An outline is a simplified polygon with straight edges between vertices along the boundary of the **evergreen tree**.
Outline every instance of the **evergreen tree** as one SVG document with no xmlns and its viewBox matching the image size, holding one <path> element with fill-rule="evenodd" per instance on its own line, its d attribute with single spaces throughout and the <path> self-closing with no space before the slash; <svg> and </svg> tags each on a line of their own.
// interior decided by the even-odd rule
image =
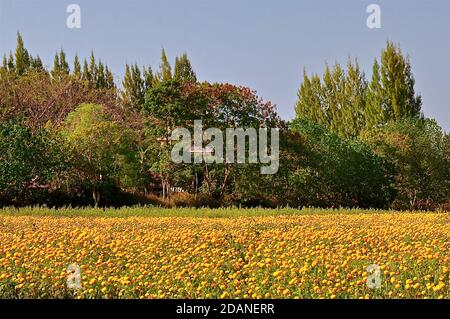
<svg viewBox="0 0 450 319">
<path fill-rule="evenodd" d="M 174 79 L 178 80 L 182 82 L 197 82 L 196 74 L 195 73 L 192 68 L 190 61 L 187 55 L 187 53 L 184 53 L 181 57 L 177 57 L 175 62 L 174 73 Z"/>
<path fill-rule="evenodd" d="M 414 78 L 411 71 L 411 66 L 408 58 L 404 58 L 399 48 L 388 42 L 386 49 L 382 50 L 381 67 L 376 59 L 374 63 L 371 82 L 368 84 L 363 73 L 360 69 L 357 61 L 353 62 L 349 59 L 346 72 L 337 63 L 332 70 L 327 64 L 321 83 L 320 79 L 310 80 L 304 72 L 303 81 L 298 92 L 298 100 L 296 104 L 297 118 L 313 121 L 336 133 L 342 137 L 357 137 L 365 127 L 378 127 L 390 121 L 396 122 L 403 118 L 421 118 L 421 98 L 414 93 Z"/>
<path fill-rule="evenodd" d="M 79 61 L 78 55 L 75 55 L 74 62 L 73 72 L 73 76 L 77 79 L 81 79 L 82 74 L 81 73 L 81 65 Z"/>
<path fill-rule="evenodd" d="M 380 71 L 380 67 L 377 59 L 375 59 L 372 70 L 372 78 L 368 88 L 366 103 L 366 113 L 365 111 L 366 126 L 370 128 L 374 128 L 380 126 L 387 121 L 386 103 L 384 99 L 383 89 L 381 83 Z"/>
<path fill-rule="evenodd" d="M 354 63 L 349 58 L 347 69 L 344 91 L 343 93 L 345 100 L 342 111 L 343 121 L 340 125 L 341 136 L 348 137 L 357 137 L 364 128 L 365 126 L 365 116 L 366 100 L 367 84 L 364 73 L 360 71 L 360 67 L 356 59 Z"/>
<path fill-rule="evenodd" d="M 51 73 L 53 80 L 59 81 L 61 78 L 61 66 L 58 53 L 56 53 L 54 59 L 53 69 L 52 69 Z"/>
<path fill-rule="evenodd" d="M 311 79 L 311 84 L 312 98 L 311 102 L 312 108 L 310 114 L 311 112 L 311 118 L 315 121 L 319 123 L 324 123 L 325 119 L 324 115 L 321 111 L 321 107 L 323 92 L 323 87 L 321 81 L 321 80 L 318 74 L 314 74 Z"/>
<path fill-rule="evenodd" d="M 322 99 L 321 111 L 319 115 L 319 124 L 320 124 L 334 132 L 334 124 L 337 120 L 333 117 L 337 117 L 338 109 L 336 98 L 336 86 L 334 81 L 338 72 L 336 69 L 333 72 L 327 64 L 325 70 L 323 77 L 322 94 L 321 101 Z"/>
<path fill-rule="evenodd" d="M 409 58 L 407 56 L 405 71 L 406 85 L 408 89 L 407 100 L 407 110 L 406 114 L 413 118 L 423 118 L 422 107 L 422 98 L 420 95 L 416 95 L 414 85 L 415 87 L 415 81 L 414 77 L 412 73 L 411 64 Z"/>
<path fill-rule="evenodd" d="M 365 126 L 364 117 L 366 88 L 367 84 L 364 75 L 360 70 L 357 60 L 353 63 L 350 59 L 347 65 L 347 73 L 338 63 L 332 69 L 327 65 L 321 82 L 320 78 L 315 74 L 310 81 L 304 70 L 303 82 L 298 91 L 298 100 L 296 107 L 297 117 L 305 120 L 312 121 L 321 125 L 343 137 L 356 137 Z"/>
<path fill-rule="evenodd" d="M 106 86 L 106 80 L 105 69 L 103 64 L 100 60 L 97 66 L 97 76 L 95 84 L 96 89 L 97 88 L 105 88 Z"/>
<path fill-rule="evenodd" d="M 59 68 L 61 76 L 61 77 L 69 75 L 70 71 L 69 65 L 66 60 L 66 55 L 63 49 L 61 49 L 59 55 Z"/>
<path fill-rule="evenodd" d="M 89 68 L 90 80 L 90 84 L 95 87 L 97 80 L 97 65 L 95 59 L 95 57 L 93 51 L 91 52 Z"/>
<path fill-rule="evenodd" d="M 11 73 L 15 73 L 15 63 L 13 54 L 10 52 L 8 60 L 8 71 Z"/>
<path fill-rule="evenodd" d="M 386 48 L 382 51 L 380 77 L 377 73 L 378 66 L 374 63 L 374 74 L 372 78 L 372 82 L 369 87 L 368 98 L 370 106 L 370 125 L 379 125 L 379 114 L 384 114 L 381 118 L 384 123 L 389 120 L 397 121 L 405 117 L 416 118 L 421 118 L 421 97 L 416 95 L 414 89 L 415 80 L 412 74 L 409 58 L 404 57 L 399 47 L 395 46 L 392 42 L 387 42 Z"/>
<path fill-rule="evenodd" d="M 0 68 L 0 79 L 6 77 L 8 73 L 8 63 L 6 55 L 4 55 L 3 58 L 2 66 Z"/>
<path fill-rule="evenodd" d="M 172 70 L 164 49 L 162 49 L 161 59 L 161 63 L 159 69 L 159 71 L 156 77 L 156 82 L 160 83 L 163 82 L 168 81 L 172 79 Z"/>
<path fill-rule="evenodd" d="M 108 67 L 107 65 L 105 68 L 105 82 L 106 86 L 104 86 L 108 89 L 114 89 L 116 88 L 114 80 L 114 77 L 112 73 Z"/>
<path fill-rule="evenodd" d="M 320 79 L 315 73 L 310 81 L 305 69 L 304 68 L 303 77 L 303 82 L 300 87 L 297 94 L 298 98 L 298 101 L 295 106 L 297 117 L 310 120 L 319 123 L 320 119 L 319 113 L 321 112 L 321 104 L 320 97 L 322 89 Z"/>
<path fill-rule="evenodd" d="M 31 62 L 31 69 L 32 69 L 37 72 L 46 72 L 46 70 L 40 57 L 38 55 L 37 57 L 33 59 L 32 57 Z"/>
<path fill-rule="evenodd" d="M 24 75 L 29 68 L 30 66 L 30 56 L 27 50 L 25 49 L 23 40 L 19 32 L 17 35 L 17 46 L 15 52 L 15 70 L 18 76 L 23 75 Z"/>
<path fill-rule="evenodd" d="M 53 68 L 51 72 L 52 77 L 54 81 L 59 81 L 70 73 L 70 69 L 68 64 L 66 58 L 65 52 L 61 49 L 60 52 L 55 54 Z"/>
<path fill-rule="evenodd" d="M 90 83 L 92 79 L 88 64 L 86 59 L 84 59 L 83 67 L 82 80 L 86 81 L 86 82 Z"/>
<path fill-rule="evenodd" d="M 145 94 L 144 80 L 142 79 L 141 74 L 139 67 L 135 64 L 130 67 L 127 63 L 124 78 L 122 84 L 123 89 L 120 94 L 122 102 L 126 107 L 130 107 L 136 110 L 140 110 L 144 102 Z"/>
<path fill-rule="evenodd" d="M 174 71 L 173 78 L 177 80 L 181 79 L 180 78 L 182 66 L 181 67 L 180 57 L 176 56 L 175 61 L 174 67 Z"/>
<path fill-rule="evenodd" d="M 151 88 L 153 87 L 153 83 L 155 82 L 155 79 L 153 75 L 153 72 L 150 66 L 146 69 L 144 66 L 143 70 L 143 74 L 144 88 L 145 93 Z"/>
</svg>

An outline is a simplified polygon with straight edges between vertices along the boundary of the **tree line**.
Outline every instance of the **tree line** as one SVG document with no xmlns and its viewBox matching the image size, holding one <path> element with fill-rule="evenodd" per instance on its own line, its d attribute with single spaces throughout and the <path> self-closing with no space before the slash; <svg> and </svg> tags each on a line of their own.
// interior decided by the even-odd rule
<svg viewBox="0 0 450 319">
<path fill-rule="evenodd" d="M 149 203 L 170 206 L 284 206 L 351 207 L 413 209 L 432 209 L 448 207 L 450 195 L 450 138 L 434 120 L 425 118 L 421 110 L 422 100 L 414 91 L 414 80 L 409 59 L 390 41 L 382 51 L 380 60 L 375 59 L 371 79 L 367 80 L 357 61 L 349 59 L 346 69 L 338 64 L 332 67 L 327 66 L 323 75 L 308 75 L 305 69 L 296 107 L 296 118 L 288 122 L 280 119 L 273 104 L 262 99 L 251 89 L 226 83 L 199 82 L 187 54 L 176 57 L 173 69 L 163 49 L 159 66 L 155 72 L 150 66 L 126 65 L 123 80 L 118 85 L 110 68 L 92 54 L 81 62 L 78 55 L 70 65 L 63 49 L 57 52 L 51 69 L 46 68 L 39 56 L 32 56 L 25 47 L 22 38 L 18 33 L 16 50 L 4 57 L 0 72 L 0 205 L 16 205 L 81 206 L 88 205 L 117 206 Z M 190 164 L 175 164 L 170 158 L 171 143 L 170 132 L 177 127 L 193 128 L 193 120 L 201 119 L 204 126 L 225 129 L 231 127 L 276 127 L 280 129 L 280 168 L 276 175 L 261 175 L 259 164 L 196 163 Z"/>
</svg>

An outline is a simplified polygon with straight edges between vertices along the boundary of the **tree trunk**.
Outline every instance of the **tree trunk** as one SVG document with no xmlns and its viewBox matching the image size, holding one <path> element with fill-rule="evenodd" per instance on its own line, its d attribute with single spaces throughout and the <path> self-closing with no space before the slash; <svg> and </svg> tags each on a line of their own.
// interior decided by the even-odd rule
<svg viewBox="0 0 450 319">
<path fill-rule="evenodd" d="M 230 172 L 227 166 L 225 166 L 225 172 L 224 177 L 220 191 L 220 197 L 222 198 L 224 194 L 225 189 L 227 180 Z"/>
<path fill-rule="evenodd" d="M 98 207 L 100 200 L 100 193 L 94 186 L 92 194 L 93 196 L 95 207 Z"/>
<path fill-rule="evenodd" d="M 165 180 L 162 180 L 163 195 L 163 199 L 168 199 L 169 195 L 169 191 L 168 190 L 169 186 L 168 185 L 168 181 L 164 179 Z"/>
</svg>

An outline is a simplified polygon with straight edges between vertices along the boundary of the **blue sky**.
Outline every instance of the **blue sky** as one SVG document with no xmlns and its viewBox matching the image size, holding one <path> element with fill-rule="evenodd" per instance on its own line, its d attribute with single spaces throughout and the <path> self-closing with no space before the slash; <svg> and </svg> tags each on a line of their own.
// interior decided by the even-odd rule
<svg viewBox="0 0 450 319">
<path fill-rule="evenodd" d="M 21 32 L 27 47 L 33 54 L 38 53 L 47 65 L 51 65 L 55 51 L 63 47 L 70 59 L 77 53 L 82 57 L 87 57 L 91 50 L 111 67 L 117 79 L 122 79 L 125 62 L 158 67 L 161 48 L 165 48 L 173 64 L 175 56 L 187 51 L 200 80 L 226 82 L 248 86 L 256 90 L 260 96 L 277 104 L 279 113 L 286 119 L 293 117 L 297 91 L 304 66 L 310 72 L 322 73 L 326 61 L 332 64 L 336 61 L 345 63 L 349 55 L 357 57 L 368 78 L 374 58 L 378 57 L 387 39 L 400 43 L 403 52 L 409 54 L 416 79 L 416 88 L 423 98 L 425 116 L 436 118 L 446 130 L 450 131 L 450 0 L 226 0 L 28 0 L 0 0 L 0 54 L 8 53 L 15 45 L 17 31 Z M 371 2 L 380 5 L 382 29 L 369 29 L 366 25 L 366 8 Z M 71 2 L 81 6 L 81 29 L 70 29 L 66 27 L 66 8 Z"/>
</svg>

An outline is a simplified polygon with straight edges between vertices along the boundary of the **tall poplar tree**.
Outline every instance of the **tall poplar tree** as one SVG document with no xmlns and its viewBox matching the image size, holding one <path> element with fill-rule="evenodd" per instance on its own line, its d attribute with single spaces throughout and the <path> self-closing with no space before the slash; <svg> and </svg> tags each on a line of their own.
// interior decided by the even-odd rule
<svg viewBox="0 0 450 319">
<path fill-rule="evenodd" d="M 9 72 L 14 73 L 15 73 L 16 69 L 14 58 L 13 54 L 10 52 L 8 60 L 8 68 Z"/>
<path fill-rule="evenodd" d="M 156 82 L 160 82 L 159 83 L 171 80 L 172 78 L 172 71 L 171 66 L 167 58 L 166 53 L 164 49 L 162 49 L 161 58 L 161 62 L 159 67 L 159 71 L 157 74 L 156 78 Z"/>
<path fill-rule="evenodd" d="M 59 55 L 59 61 L 60 65 L 59 69 L 60 69 L 61 76 L 65 76 L 69 75 L 70 71 L 70 68 L 68 63 L 66 59 L 66 55 L 63 49 L 61 49 Z"/>
<path fill-rule="evenodd" d="M 109 89 L 115 89 L 116 87 L 114 80 L 114 77 L 112 73 L 108 67 L 107 65 L 105 68 L 105 80 L 106 88 Z"/>
<path fill-rule="evenodd" d="M 178 80 L 182 82 L 190 82 L 194 83 L 197 82 L 197 78 L 186 52 L 181 56 L 176 58 L 175 62 L 174 71 L 174 79 Z"/>
<path fill-rule="evenodd" d="M 379 127 L 391 121 L 396 122 L 404 118 L 421 118 L 421 97 L 416 95 L 414 89 L 415 82 L 412 73 L 409 59 L 404 57 L 400 49 L 388 41 L 386 48 L 382 51 L 381 60 L 381 67 L 376 58 L 373 65 L 371 82 L 367 83 L 364 73 L 360 69 L 357 61 L 349 60 L 346 72 L 338 63 L 331 69 L 327 64 L 322 79 L 310 80 L 304 71 L 303 82 L 298 91 L 298 99 L 296 106 L 297 117 L 318 123 L 342 137 L 357 137 L 364 128 Z"/>
<path fill-rule="evenodd" d="M 35 71 L 38 72 L 47 72 L 40 57 L 39 58 L 39 54 L 36 58 L 31 58 L 30 68 Z"/>
<path fill-rule="evenodd" d="M 317 123 L 321 122 L 321 116 L 318 114 L 322 111 L 321 98 L 321 94 L 322 88 L 320 79 L 317 74 L 314 74 L 310 80 L 304 68 L 303 75 L 303 82 L 300 87 L 297 94 L 298 97 L 298 101 L 296 105 L 296 113 L 298 117 L 304 119 L 308 119 L 312 121 Z"/>
<path fill-rule="evenodd" d="M 382 125 L 388 120 L 388 117 L 386 107 L 385 97 L 381 83 L 380 68 L 379 64 L 377 59 L 375 59 L 372 69 L 372 78 L 370 83 L 369 83 L 366 102 L 366 113 L 365 111 L 366 126 L 372 128 L 378 127 Z"/>
<path fill-rule="evenodd" d="M 81 65 L 79 60 L 78 55 L 75 55 L 74 61 L 73 72 L 73 76 L 77 79 L 81 79 L 82 74 L 81 71 Z"/>
<path fill-rule="evenodd" d="M 89 68 L 88 63 L 86 59 L 84 59 L 83 68 L 82 79 L 87 82 L 90 83 L 92 79 Z"/>
<path fill-rule="evenodd" d="M 6 55 L 4 55 L 3 58 L 2 66 L 0 68 L 0 78 L 5 78 L 7 76 L 8 72 L 8 63 Z"/>
<path fill-rule="evenodd" d="M 145 94 L 151 87 L 152 89 L 155 79 L 152 69 L 150 66 L 147 68 L 143 67 L 143 76 L 144 86 Z"/>
<path fill-rule="evenodd" d="M 141 72 L 139 68 L 136 64 L 129 66 L 131 65 L 126 64 L 126 68 L 124 78 L 122 84 L 122 89 L 120 93 L 121 99 L 124 106 L 132 108 L 136 110 L 140 110 L 144 102 L 145 92 L 144 81 L 141 76 Z"/>
<path fill-rule="evenodd" d="M 97 88 L 106 88 L 106 79 L 105 68 L 102 62 L 100 60 L 98 64 L 96 67 L 97 72 L 97 76 L 95 80 L 94 87 Z"/>
<path fill-rule="evenodd" d="M 91 85 L 95 87 L 97 79 L 97 65 L 95 59 L 95 57 L 93 51 L 91 52 L 89 68 L 90 80 Z"/>
<path fill-rule="evenodd" d="M 29 69 L 30 65 L 30 56 L 28 52 L 24 46 L 24 43 L 21 35 L 18 32 L 17 37 L 17 44 L 15 52 L 15 70 L 16 74 L 20 76 L 25 74 L 28 69 Z"/>
<path fill-rule="evenodd" d="M 52 75 L 53 80 L 58 81 L 61 79 L 61 69 L 60 58 L 58 53 L 56 53 L 54 59 L 53 68 L 51 72 L 51 77 Z"/>
<path fill-rule="evenodd" d="M 345 101 L 342 111 L 342 123 L 340 123 L 340 135 L 346 137 L 357 137 L 364 128 L 366 124 L 365 123 L 366 94 L 367 90 L 367 84 L 364 73 L 361 72 L 357 59 L 353 63 L 350 58 L 347 65 L 347 72 L 345 81 L 343 94 Z"/>
<path fill-rule="evenodd" d="M 378 126 L 391 120 L 396 122 L 403 118 L 418 118 L 422 117 L 421 108 L 422 102 L 420 96 L 416 95 L 414 87 L 415 81 L 411 69 L 410 61 L 408 57 L 404 57 L 399 47 L 388 41 L 386 47 L 382 52 L 381 57 L 381 69 L 376 60 L 374 64 L 372 80 L 370 84 L 368 94 L 368 124 L 371 126 Z"/>
</svg>

